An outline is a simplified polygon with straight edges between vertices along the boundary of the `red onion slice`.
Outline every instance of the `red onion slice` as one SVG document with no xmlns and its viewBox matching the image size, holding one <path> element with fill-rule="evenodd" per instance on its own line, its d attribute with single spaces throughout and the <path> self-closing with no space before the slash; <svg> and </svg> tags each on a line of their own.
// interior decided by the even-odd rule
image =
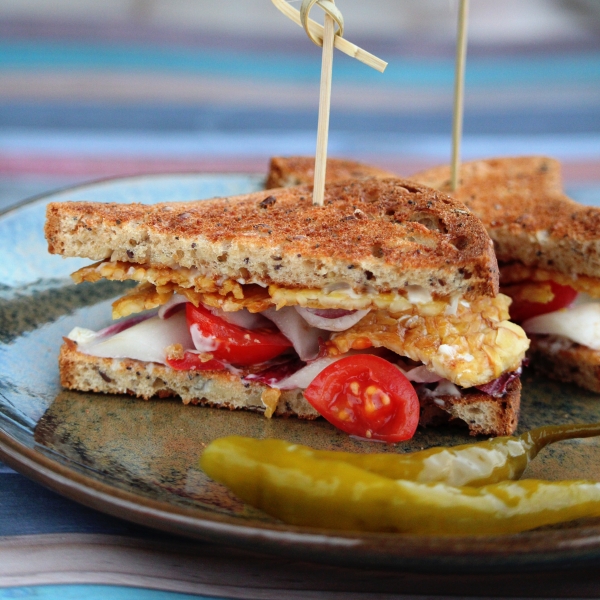
<svg viewBox="0 0 600 600">
<path fill-rule="evenodd" d="M 317 376 L 327 367 L 333 363 L 349 355 L 344 355 L 337 357 L 330 357 L 318 359 L 305 366 L 294 373 L 277 382 L 271 383 L 271 387 L 283 390 L 300 389 L 306 389 Z"/>
<path fill-rule="evenodd" d="M 342 316 L 337 317 L 321 316 L 312 309 L 296 306 L 295 309 L 309 325 L 323 330 L 336 332 L 345 331 L 360 321 L 364 316 L 370 312 L 370 309 L 362 310 L 352 311 Z M 321 314 L 324 312 L 321 308 L 316 310 Z"/>
<path fill-rule="evenodd" d="M 74 327 L 67 337 L 79 343 L 89 343 L 96 342 L 117 334 L 157 315 L 155 310 L 150 312 L 124 319 L 96 332 L 82 327 Z"/>
<path fill-rule="evenodd" d="M 301 360 L 305 361 L 314 359 L 319 354 L 319 339 L 325 340 L 329 338 L 329 332 L 312 327 L 305 321 L 293 307 L 284 307 L 278 310 L 273 307 L 260 313 L 273 322 L 283 334 L 290 341 Z"/>
<path fill-rule="evenodd" d="M 172 314 L 181 308 L 188 300 L 183 296 L 179 294 L 173 294 L 169 300 L 163 305 L 159 307 L 158 311 L 158 315 L 161 319 L 165 319 L 169 318 Z"/>
<path fill-rule="evenodd" d="M 432 383 L 441 381 L 444 378 L 429 370 L 423 365 L 410 368 L 406 364 L 399 360 L 396 366 L 411 382 L 418 383 Z"/>
<path fill-rule="evenodd" d="M 355 310 L 337 309 L 330 309 L 310 308 L 305 309 L 314 315 L 328 319 L 336 319 L 352 314 L 356 312 Z"/>
<path fill-rule="evenodd" d="M 520 376 L 522 372 L 522 367 L 519 367 L 517 370 L 503 373 L 500 377 L 484 385 L 476 386 L 476 389 L 495 397 L 501 397 L 505 394 L 510 383 Z"/>
<path fill-rule="evenodd" d="M 157 316 L 152 316 L 109 336 L 99 337 L 99 336 L 75 339 L 78 343 L 78 350 L 85 354 L 106 358 L 121 359 L 128 358 L 148 362 L 166 364 L 166 347 L 176 344 L 181 344 L 184 350 L 194 348 L 184 313 L 180 312 L 167 319 L 161 319 Z M 68 336 L 73 339 L 72 332 Z"/>
</svg>

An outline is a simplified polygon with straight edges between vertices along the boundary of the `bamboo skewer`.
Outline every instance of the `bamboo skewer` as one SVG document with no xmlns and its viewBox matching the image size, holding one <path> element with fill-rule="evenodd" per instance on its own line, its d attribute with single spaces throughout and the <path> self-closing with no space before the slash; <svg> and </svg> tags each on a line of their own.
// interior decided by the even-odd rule
<svg viewBox="0 0 600 600">
<path fill-rule="evenodd" d="M 334 18 L 325 13 L 321 77 L 318 121 L 317 142 L 315 160 L 313 195 L 313 205 L 323 206 L 326 170 L 329 123 L 333 61 L 335 28 Z"/>
<path fill-rule="evenodd" d="M 304 28 L 309 38 L 317 45 L 322 47 L 322 61 L 319 106 L 317 140 L 315 159 L 313 195 L 313 205 L 323 206 L 327 163 L 327 154 L 331 92 L 333 57 L 335 47 L 381 72 L 386 68 L 387 63 L 343 39 L 344 23 L 342 14 L 335 5 L 335 0 L 303 0 L 300 11 L 293 8 L 284 0 L 272 0 L 273 4 L 288 17 Z M 309 18 L 310 11 L 316 3 L 325 11 L 324 27 Z M 336 32 L 336 23 L 338 28 Z"/>
<path fill-rule="evenodd" d="M 454 89 L 454 101 L 453 116 L 452 139 L 451 174 L 451 190 L 454 191 L 458 188 L 459 182 L 460 160 L 460 152 L 463 124 L 464 92 L 464 86 L 467 40 L 467 28 L 469 0 L 460 0 L 458 24 L 458 34 L 456 52 L 456 63 Z"/>
<path fill-rule="evenodd" d="M 336 35 L 334 42 L 335 48 L 373 68 L 380 72 L 384 71 L 388 63 L 348 41 L 339 35 Z M 303 27 L 299 11 L 290 5 L 284 0 L 272 0 L 273 4 L 284 14 L 298 25 Z M 321 46 L 324 35 L 324 27 L 312 19 L 308 19 L 306 29 L 307 33 L 313 42 L 320 41 L 317 45 Z"/>
</svg>

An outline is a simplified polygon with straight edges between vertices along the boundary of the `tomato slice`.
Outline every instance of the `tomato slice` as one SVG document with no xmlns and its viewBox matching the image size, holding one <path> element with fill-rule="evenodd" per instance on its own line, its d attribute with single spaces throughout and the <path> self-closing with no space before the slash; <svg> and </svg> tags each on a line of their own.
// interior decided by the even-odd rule
<svg viewBox="0 0 600 600">
<path fill-rule="evenodd" d="M 393 443 L 412 438 L 419 422 L 420 408 L 418 397 L 410 381 L 391 363 L 377 356 L 363 354 L 346 357 L 328 366 L 316 377 L 304 392 L 305 398 L 321 415 L 336 427 L 348 433 L 361 437 Z"/>
<path fill-rule="evenodd" d="M 291 342 L 281 333 L 277 329 L 265 328 L 250 330 L 229 323 L 212 313 L 202 305 L 196 307 L 190 303 L 186 303 L 186 316 L 189 327 L 196 325 L 200 333 L 213 348 L 209 350 L 215 359 L 222 360 L 238 366 L 246 366 L 265 362 L 281 354 L 292 346 Z"/>
<path fill-rule="evenodd" d="M 221 362 L 214 359 L 203 362 L 198 354 L 189 351 L 185 353 L 184 358 L 180 359 L 171 359 L 167 358 L 166 361 L 169 366 L 176 370 L 217 371 L 225 369 L 225 365 Z"/>
<path fill-rule="evenodd" d="M 534 302 L 523 299 L 514 298 L 509 310 L 511 320 L 517 323 L 521 323 L 535 316 L 557 311 L 568 306 L 574 301 L 578 294 L 576 290 L 569 286 L 561 285 L 553 281 L 541 282 L 550 285 L 554 298 L 550 301 L 546 303 L 540 302 Z M 501 291 L 511 297 L 511 286 L 508 286 Z"/>
</svg>

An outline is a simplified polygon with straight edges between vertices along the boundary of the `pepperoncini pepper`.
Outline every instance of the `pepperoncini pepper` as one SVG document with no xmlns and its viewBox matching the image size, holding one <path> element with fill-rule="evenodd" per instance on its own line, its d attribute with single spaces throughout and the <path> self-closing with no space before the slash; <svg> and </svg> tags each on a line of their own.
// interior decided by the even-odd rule
<svg viewBox="0 0 600 600">
<path fill-rule="evenodd" d="M 210 477 L 225 484 L 244 501 L 290 524 L 348 530 L 381 531 L 437 535 L 487 535 L 513 533 L 560 522 L 600 515 L 600 483 L 589 481 L 550 482 L 534 480 L 502 481 L 519 477 L 531 459 L 548 443 L 574 437 L 586 437 L 600 434 L 600 425 L 542 427 L 515 438 L 498 438 L 484 442 L 449 448 L 437 448 L 406 455 L 356 455 L 349 453 L 323 452 L 273 439 L 261 440 L 232 436 L 216 440 L 207 447 L 201 459 L 201 466 Z"/>
<path fill-rule="evenodd" d="M 590 437 L 600 435 L 600 424 L 570 424 L 557 426 L 547 426 L 534 429 L 519 436 L 507 436 L 492 438 L 485 441 L 451 447 L 435 447 L 422 451 L 404 454 L 384 453 L 365 454 L 331 451 L 318 451 L 307 447 L 295 446 L 294 451 L 308 452 L 315 458 L 343 461 L 363 469 L 389 478 L 416 481 L 421 483 L 440 482 L 455 486 L 481 486 L 509 479 L 519 479 L 527 466 L 545 446 L 551 443 L 568 439 Z"/>
</svg>

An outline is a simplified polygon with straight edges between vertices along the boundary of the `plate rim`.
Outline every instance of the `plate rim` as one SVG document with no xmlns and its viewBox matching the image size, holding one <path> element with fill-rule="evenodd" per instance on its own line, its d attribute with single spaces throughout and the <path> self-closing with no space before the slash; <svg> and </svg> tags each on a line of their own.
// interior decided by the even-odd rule
<svg viewBox="0 0 600 600">
<path fill-rule="evenodd" d="M 371 568 L 376 567 L 428 572 L 474 573 L 573 567 L 600 558 L 600 525 L 487 537 L 467 536 L 423 536 L 404 534 L 335 531 L 273 523 L 241 522 L 234 517 L 212 513 L 208 519 L 199 508 L 179 506 L 126 491 L 75 470 L 18 441 L 4 426 L 11 422 L 0 415 L 0 459 L 16 471 L 67 498 L 104 513 L 144 526 L 198 540 L 231 545 L 268 554 L 277 553 L 304 560 L 323 560 L 330 564 Z M 256 173 L 231 172 L 221 173 L 191 172 L 166 172 L 102 178 L 35 195 L 0 211 L 0 218 L 60 194 L 112 182 L 173 176 L 240 177 L 262 177 Z"/>
<path fill-rule="evenodd" d="M 212 172 L 178 171 L 180 172 L 148 173 L 143 173 L 119 176 L 106 176 L 72 185 L 67 185 L 56 188 L 48 192 L 42 192 L 26 198 L 8 206 L 0 209 L 0 218 L 4 217 L 8 214 L 56 195 L 68 192 L 80 190 L 100 184 L 115 182 L 124 182 L 128 180 L 165 177 L 192 176 L 221 177 L 225 176 L 240 177 L 253 177 L 267 179 L 264 175 L 257 173 L 235 171 L 222 173 Z"/>
</svg>

